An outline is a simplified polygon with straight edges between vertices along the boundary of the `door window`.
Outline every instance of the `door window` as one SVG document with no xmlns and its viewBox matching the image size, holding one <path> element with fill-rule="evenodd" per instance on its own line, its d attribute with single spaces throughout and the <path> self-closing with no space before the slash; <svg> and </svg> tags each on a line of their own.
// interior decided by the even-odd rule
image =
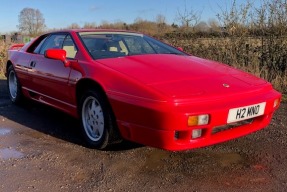
<svg viewBox="0 0 287 192">
<path fill-rule="evenodd" d="M 44 55 L 45 51 L 49 49 L 63 49 L 65 50 L 67 54 L 67 58 L 74 59 L 78 50 L 73 41 L 70 35 L 64 34 L 56 34 L 46 37 L 45 36 L 41 42 L 39 42 L 39 43 L 34 50 L 33 53 L 40 54 Z"/>
<path fill-rule="evenodd" d="M 40 50 L 40 54 L 44 54 L 47 49 L 61 49 L 63 44 L 63 42 L 66 36 L 66 34 L 54 34 L 56 35 L 51 35 L 43 44 Z"/>
<path fill-rule="evenodd" d="M 64 49 L 65 50 L 67 54 L 67 58 L 73 58 L 71 59 L 75 58 L 77 51 L 77 49 L 70 35 L 67 35 L 65 39 L 64 40 L 62 49 Z"/>
</svg>

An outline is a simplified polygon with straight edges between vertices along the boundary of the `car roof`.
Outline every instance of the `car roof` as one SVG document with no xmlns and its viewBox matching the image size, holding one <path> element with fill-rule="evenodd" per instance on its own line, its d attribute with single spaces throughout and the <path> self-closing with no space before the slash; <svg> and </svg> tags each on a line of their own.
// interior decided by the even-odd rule
<svg viewBox="0 0 287 192">
<path fill-rule="evenodd" d="M 138 32 L 125 30 L 109 29 L 66 29 L 64 30 L 59 30 L 50 32 L 47 34 L 52 33 L 67 32 L 71 33 L 76 32 L 76 33 L 81 32 L 109 32 L 109 33 L 113 32 L 117 33 L 118 32 L 129 33 L 134 34 L 138 34 L 143 35 L 143 34 Z"/>
</svg>

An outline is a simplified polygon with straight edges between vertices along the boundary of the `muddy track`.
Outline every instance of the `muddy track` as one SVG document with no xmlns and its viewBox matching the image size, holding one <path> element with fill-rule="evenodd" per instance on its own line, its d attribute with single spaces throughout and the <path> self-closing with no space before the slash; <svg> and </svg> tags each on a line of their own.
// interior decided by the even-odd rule
<svg viewBox="0 0 287 192">
<path fill-rule="evenodd" d="M 32 102 L 27 102 L 21 106 L 16 106 L 10 103 L 7 93 L 5 80 L 0 80 L 0 191 L 140 191 L 287 191 L 287 104 L 283 103 L 275 115 L 270 126 L 260 131 L 245 137 L 214 146 L 182 152 L 170 152 L 126 142 L 120 145 L 114 146 L 109 151 L 101 151 L 85 148 L 79 136 L 79 122 L 65 114 L 45 106 Z"/>
</svg>

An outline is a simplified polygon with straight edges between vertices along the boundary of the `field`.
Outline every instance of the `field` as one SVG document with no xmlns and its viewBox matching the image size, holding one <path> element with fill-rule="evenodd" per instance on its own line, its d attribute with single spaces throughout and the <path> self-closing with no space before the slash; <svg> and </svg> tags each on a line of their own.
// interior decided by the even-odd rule
<svg viewBox="0 0 287 192">
<path fill-rule="evenodd" d="M 7 59 L 7 53 L 8 45 L 2 41 L 0 41 L 0 79 L 4 78 L 4 69 Z"/>
</svg>

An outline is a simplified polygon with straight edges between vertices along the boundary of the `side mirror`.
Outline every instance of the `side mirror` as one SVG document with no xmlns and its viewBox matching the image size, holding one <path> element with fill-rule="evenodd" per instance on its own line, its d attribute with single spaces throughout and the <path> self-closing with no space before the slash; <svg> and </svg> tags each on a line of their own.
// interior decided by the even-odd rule
<svg viewBox="0 0 287 192">
<path fill-rule="evenodd" d="M 184 51 L 182 47 L 178 47 L 176 48 L 180 51 Z"/>
<path fill-rule="evenodd" d="M 45 51 L 45 57 L 50 59 L 59 60 L 63 62 L 65 67 L 69 67 L 70 62 L 66 59 L 66 51 L 62 49 L 49 49 Z"/>
</svg>

